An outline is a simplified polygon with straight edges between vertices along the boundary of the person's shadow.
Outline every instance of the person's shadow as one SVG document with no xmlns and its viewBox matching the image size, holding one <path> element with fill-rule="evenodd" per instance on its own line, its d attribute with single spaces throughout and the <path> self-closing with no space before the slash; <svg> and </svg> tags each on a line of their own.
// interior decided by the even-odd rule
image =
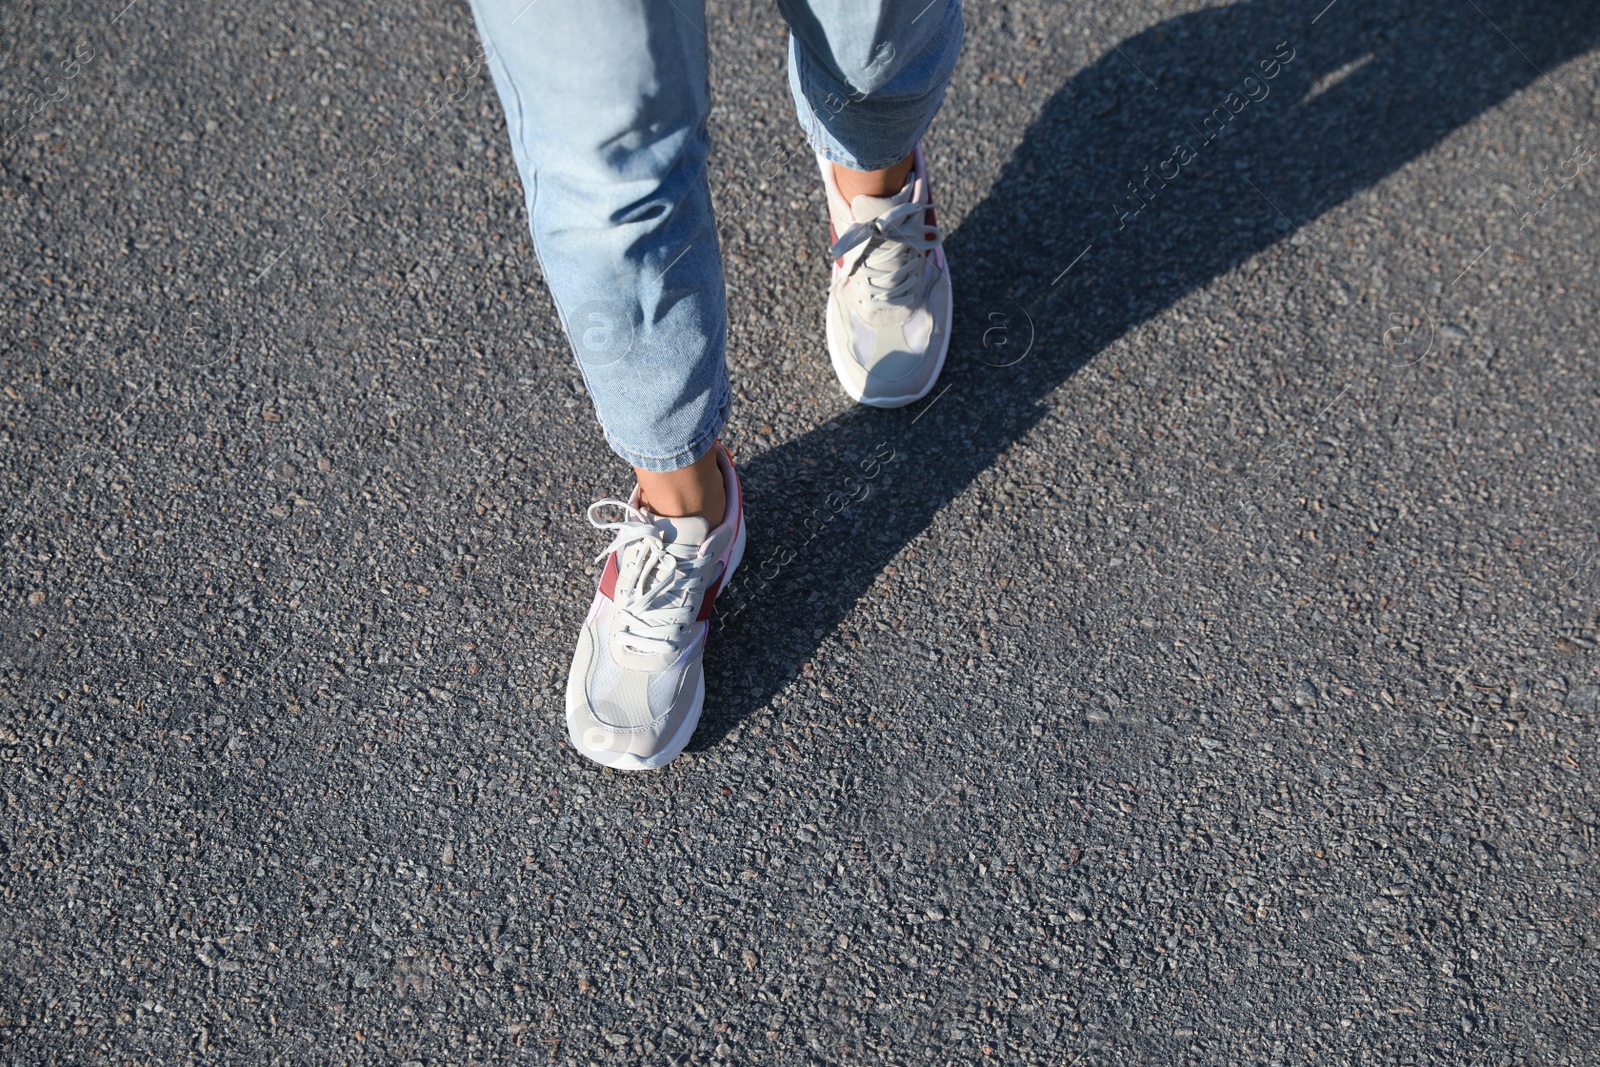
<svg viewBox="0 0 1600 1067">
<path fill-rule="evenodd" d="M 723 615 L 708 662 L 707 711 L 693 747 L 710 748 L 791 679 L 899 551 L 1044 415 L 1049 392 L 1130 329 L 1416 158 L 1446 135 L 1535 81 L 1560 92 L 1546 77 L 1600 39 L 1600 6 L 1585 0 L 1459 0 L 1419 4 L 1398 0 L 1317 2 L 1258 0 L 1181 16 L 1119 43 L 1058 91 L 1031 127 L 987 199 L 960 221 L 946 243 L 956 294 L 956 328 L 942 382 L 930 398 L 898 413 L 856 409 L 742 464 L 751 534 L 744 568 L 717 608 Z M 847 496 L 872 496 L 825 522 Z M 1565 93 L 1563 109 L 1581 112 L 1576 96 Z M 1537 179 L 1538 161 L 1528 160 L 1527 185 Z M 1204 367 L 1197 352 L 1184 365 Z"/>
</svg>

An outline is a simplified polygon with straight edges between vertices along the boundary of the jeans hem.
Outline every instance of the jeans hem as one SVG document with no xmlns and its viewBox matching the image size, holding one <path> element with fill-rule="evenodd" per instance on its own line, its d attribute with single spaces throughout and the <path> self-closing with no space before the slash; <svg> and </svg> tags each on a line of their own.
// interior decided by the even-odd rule
<svg viewBox="0 0 1600 1067">
<path fill-rule="evenodd" d="M 788 79 L 799 127 L 816 154 L 828 161 L 859 172 L 894 168 L 921 143 L 942 105 L 952 72 L 959 59 L 964 23 L 959 0 L 950 0 L 945 18 L 949 33 L 937 66 L 919 86 L 920 94 L 882 100 L 879 91 L 862 92 L 841 81 L 806 52 L 795 34 L 790 35 L 788 54 Z M 909 112 L 892 131 L 884 128 L 886 106 L 892 111 Z M 851 142 L 857 150 L 871 150 L 871 157 L 851 151 Z M 861 116 L 864 112 L 872 116 L 863 122 Z"/>
<path fill-rule="evenodd" d="M 608 444 L 615 453 L 632 467 L 656 473 L 666 473 L 690 466 L 712 449 L 727 423 L 730 401 L 730 390 L 725 389 L 715 408 L 715 413 L 709 424 L 698 431 L 683 449 L 663 455 L 634 450 L 623 445 L 609 429 L 602 426 Z"/>
</svg>

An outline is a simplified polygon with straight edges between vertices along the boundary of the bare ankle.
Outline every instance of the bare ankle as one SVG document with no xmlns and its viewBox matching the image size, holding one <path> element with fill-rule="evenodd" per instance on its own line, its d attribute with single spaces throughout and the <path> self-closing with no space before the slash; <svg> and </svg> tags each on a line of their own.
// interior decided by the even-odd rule
<svg viewBox="0 0 1600 1067">
<path fill-rule="evenodd" d="M 655 515 L 673 518 L 693 516 L 705 518 L 713 529 L 721 524 L 726 510 L 726 488 L 714 448 L 690 466 L 669 472 L 654 472 L 635 468 L 640 494 L 641 505 Z"/>
<path fill-rule="evenodd" d="M 838 164 L 833 164 L 834 181 L 847 204 L 860 194 L 878 197 L 894 196 L 903 188 L 914 162 L 914 153 L 891 167 L 873 171 L 855 171 Z"/>
</svg>

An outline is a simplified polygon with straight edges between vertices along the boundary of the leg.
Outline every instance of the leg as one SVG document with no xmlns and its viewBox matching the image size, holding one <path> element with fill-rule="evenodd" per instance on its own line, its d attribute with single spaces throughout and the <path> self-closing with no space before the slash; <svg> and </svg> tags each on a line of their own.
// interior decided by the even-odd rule
<svg viewBox="0 0 1600 1067">
<path fill-rule="evenodd" d="M 833 164 L 834 180 L 843 198 L 847 201 L 852 201 L 859 195 L 878 197 L 892 196 L 903 187 L 913 167 L 914 157 L 909 154 L 894 166 L 870 171 L 856 171 L 837 163 Z"/>
<path fill-rule="evenodd" d="M 853 172 L 876 172 L 899 169 L 902 182 L 910 167 L 910 156 L 940 107 L 948 80 L 959 56 L 963 25 L 960 0 L 777 0 L 792 30 L 789 63 L 790 85 L 802 129 L 820 155 Z M 898 192 L 899 184 L 871 196 Z"/>
<path fill-rule="evenodd" d="M 474 0 L 473 11 L 502 103 L 525 194 L 537 255 L 610 446 L 651 485 L 648 503 L 720 521 L 722 482 L 710 450 L 727 417 L 729 394 L 725 357 L 725 310 L 721 263 L 706 177 L 708 89 L 703 9 L 693 0 Z"/>
<path fill-rule="evenodd" d="M 614 535 L 569 670 L 565 701 L 568 740 L 576 751 L 605 766 L 628 770 L 658 769 L 682 752 L 700 716 L 705 688 L 702 659 L 716 594 L 735 572 L 746 544 L 737 478 L 730 459 L 714 442 L 726 418 L 729 389 L 724 357 L 724 289 L 705 171 L 708 98 L 703 11 L 699 0 L 474 0 L 474 12 L 505 111 L 543 270 L 611 447 L 636 469 L 640 490 L 628 500 L 601 500 L 590 506 L 589 521 Z"/>
</svg>

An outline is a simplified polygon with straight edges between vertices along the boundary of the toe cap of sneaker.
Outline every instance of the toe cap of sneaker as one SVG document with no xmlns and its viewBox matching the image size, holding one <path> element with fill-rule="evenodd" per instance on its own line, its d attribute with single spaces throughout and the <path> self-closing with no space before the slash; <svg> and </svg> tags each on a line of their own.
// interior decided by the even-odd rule
<svg viewBox="0 0 1600 1067">
<path fill-rule="evenodd" d="M 662 693 L 661 679 L 632 671 L 610 672 L 612 676 L 602 691 L 595 687 L 589 640 L 581 641 L 567 692 L 566 715 L 569 740 L 585 757 L 607 766 L 653 767 L 665 762 L 681 744 L 686 723 L 698 714 L 701 697 L 701 665 L 697 657 L 685 663 L 671 688 Z"/>
<path fill-rule="evenodd" d="M 896 320 L 866 323 L 849 308 L 848 302 L 835 296 L 829 303 L 829 341 L 837 374 L 848 393 L 865 403 L 907 402 L 926 394 L 940 368 L 949 326 L 949 285 L 942 276 L 930 287 L 929 302 Z"/>
</svg>

